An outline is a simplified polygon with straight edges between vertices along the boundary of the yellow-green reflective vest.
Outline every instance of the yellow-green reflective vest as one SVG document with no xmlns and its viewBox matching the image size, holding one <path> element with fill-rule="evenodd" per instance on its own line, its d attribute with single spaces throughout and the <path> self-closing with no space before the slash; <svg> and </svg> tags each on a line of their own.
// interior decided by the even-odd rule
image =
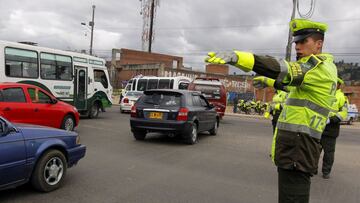
<svg viewBox="0 0 360 203">
<path fill-rule="evenodd" d="M 276 111 L 280 111 L 282 108 L 286 100 L 287 96 L 287 92 L 281 90 L 277 90 L 277 93 L 273 96 L 272 101 L 273 114 L 277 113 L 276 112 Z"/>
<path fill-rule="evenodd" d="M 282 130 L 307 134 L 315 138 L 320 139 L 330 112 L 333 108 L 336 100 L 335 95 L 337 83 L 337 69 L 333 62 L 333 56 L 326 54 L 319 55 L 313 55 L 303 58 L 296 62 L 292 62 L 286 63 L 289 67 L 291 75 L 289 83 L 290 86 L 296 86 L 296 88 L 292 88 L 289 94 L 278 121 L 277 126 L 278 130 Z"/>
<path fill-rule="evenodd" d="M 329 117 L 333 116 L 337 116 L 341 121 L 343 121 L 347 118 L 348 110 L 348 100 L 347 98 L 341 90 L 342 89 L 338 89 L 336 92 L 336 101 L 334 104 L 333 110 L 330 113 Z"/>
</svg>

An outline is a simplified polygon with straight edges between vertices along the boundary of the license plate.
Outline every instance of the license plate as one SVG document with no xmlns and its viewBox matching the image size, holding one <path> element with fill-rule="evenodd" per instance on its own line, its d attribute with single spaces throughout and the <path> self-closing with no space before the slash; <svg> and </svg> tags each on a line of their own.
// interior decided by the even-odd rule
<svg viewBox="0 0 360 203">
<path fill-rule="evenodd" d="M 162 119 L 163 113 L 161 112 L 151 112 L 150 111 L 149 118 L 154 119 Z"/>
</svg>

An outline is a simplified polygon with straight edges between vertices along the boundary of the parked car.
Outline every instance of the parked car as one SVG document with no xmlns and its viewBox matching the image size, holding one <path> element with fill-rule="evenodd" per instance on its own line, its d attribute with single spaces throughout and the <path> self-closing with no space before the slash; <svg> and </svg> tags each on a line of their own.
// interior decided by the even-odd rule
<svg viewBox="0 0 360 203">
<path fill-rule="evenodd" d="M 13 124 L 0 116 L 0 190 L 11 188 L 30 182 L 38 191 L 48 192 L 59 188 L 62 184 L 66 175 L 67 168 L 74 166 L 79 160 L 85 156 L 86 150 L 86 146 L 80 144 L 80 139 L 77 133 L 58 129 L 26 124 Z"/>
<path fill-rule="evenodd" d="M 222 84 L 218 78 L 214 78 L 198 77 L 193 80 L 189 85 L 188 89 L 191 90 L 196 91 L 200 91 L 209 102 L 214 105 L 216 110 L 221 118 L 225 115 L 226 105 L 227 99 L 225 86 Z"/>
<path fill-rule="evenodd" d="M 205 98 L 200 92 L 184 90 L 164 90 L 151 90 L 145 91 L 143 96 L 138 100 L 131 110 L 131 118 L 130 120 L 131 130 L 136 140 L 144 140 L 147 132 L 163 132 L 172 135 L 181 135 L 188 144 L 195 144 L 197 141 L 199 132 L 209 131 L 211 135 L 216 135 L 219 125 L 219 116 L 214 108 Z"/>
<path fill-rule="evenodd" d="M 128 91 L 125 95 L 121 100 L 120 105 L 120 112 L 122 113 L 126 111 L 130 112 L 131 111 L 131 107 L 133 106 L 140 96 L 144 95 L 143 94 L 142 92 L 134 91 Z"/>
<path fill-rule="evenodd" d="M 345 123 L 349 125 L 351 125 L 353 122 L 358 120 L 358 116 L 359 114 L 356 104 L 349 104 L 348 107 L 348 114 L 346 120 L 342 121 Z"/>
<path fill-rule="evenodd" d="M 58 100 L 52 95 L 47 92 L 43 89 L 33 85 L 17 83 L 0 83 L 0 115 L 12 122 L 20 123 L 24 123 L 48 126 L 50 127 L 59 128 L 71 131 L 79 124 L 79 113 L 74 106 Z"/>
</svg>

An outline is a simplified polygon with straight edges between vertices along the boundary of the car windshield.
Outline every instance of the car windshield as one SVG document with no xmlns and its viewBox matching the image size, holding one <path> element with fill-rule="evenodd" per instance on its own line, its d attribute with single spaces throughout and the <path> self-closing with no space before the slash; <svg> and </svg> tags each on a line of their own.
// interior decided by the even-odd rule
<svg viewBox="0 0 360 203">
<path fill-rule="evenodd" d="M 212 85 L 197 84 L 196 86 L 195 84 L 195 89 L 196 91 L 200 91 L 207 99 L 220 99 L 220 86 Z"/>
<path fill-rule="evenodd" d="M 126 96 L 130 96 L 139 97 L 144 93 L 138 92 L 127 92 Z"/>
<path fill-rule="evenodd" d="M 160 93 L 152 93 L 154 94 L 149 94 L 145 95 L 145 96 L 142 101 L 143 101 L 143 103 L 149 104 L 158 105 L 162 107 L 180 106 L 181 99 L 181 95 L 168 94 Z"/>
</svg>

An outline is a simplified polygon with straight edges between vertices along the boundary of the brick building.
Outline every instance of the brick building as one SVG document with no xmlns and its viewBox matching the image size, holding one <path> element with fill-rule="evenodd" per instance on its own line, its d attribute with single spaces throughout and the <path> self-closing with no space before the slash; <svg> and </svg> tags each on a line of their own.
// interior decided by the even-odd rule
<svg viewBox="0 0 360 203">
<path fill-rule="evenodd" d="M 244 92 L 253 91 L 251 80 L 247 80 L 249 76 L 242 76 L 228 75 L 229 66 L 225 65 L 206 65 L 206 72 L 193 71 L 193 70 L 184 67 L 182 57 L 168 55 L 156 53 L 150 53 L 141 51 L 126 49 L 113 49 L 113 59 L 111 63 L 107 63 L 108 67 L 110 67 L 110 72 L 113 72 L 112 83 L 115 88 L 123 88 L 127 81 L 133 77 L 139 75 L 150 76 L 148 75 L 157 76 L 164 76 L 166 77 L 182 75 L 193 79 L 197 77 L 215 77 L 220 79 L 224 84 L 228 91 Z"/>
<path fill-rule="evenodd" d="M 133 77 L 138 75 L 169 76 L 174 76 L 183 75 L 191 78 L 200 77 L 217 77 L 223 82 L 229 92 L 254 93 L 256 100 L 267 101 L 271 101 L 274 93 L 274 88 L 266 88 L 262 90 L 257 90 L 252 87 L 252 76 L 228 75 L 229 69 L 228 65 L 217 65 L 209 64 L 205 67 L 206 72 L 193 71 L 190 69 L 184 67 L 182 57 L 156 53 L 150 53 L 141 51 L 126 49 L 113 49 L 113 60 L 107 64 L 110 69 L 110 74 L 114 88 L 121 88 L 125 86 L 127 81 Z M 354 103 L 360 108 L 360 86 L 346 86 L 344 89 L 345 94 L 349 97 L 350 103 Z"/>
</svg>

